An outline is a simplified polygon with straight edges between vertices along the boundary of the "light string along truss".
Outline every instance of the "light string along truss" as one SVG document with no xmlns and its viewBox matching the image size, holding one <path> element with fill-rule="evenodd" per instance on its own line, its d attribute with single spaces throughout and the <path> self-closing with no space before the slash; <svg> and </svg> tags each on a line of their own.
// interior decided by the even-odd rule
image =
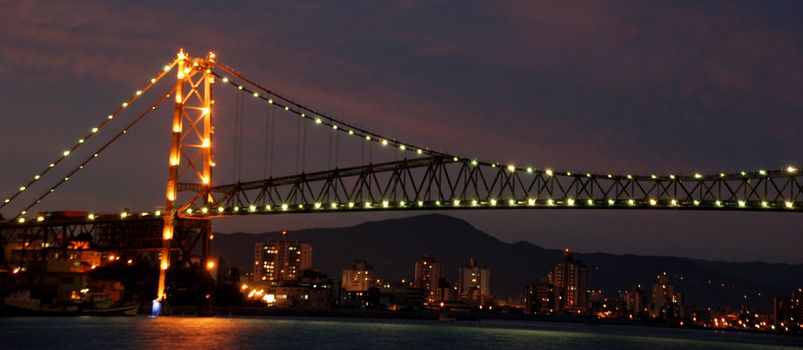
<svg viewBox="0 0 803 350">
<path fill-rule="evenodd" d="M 212 212 L 221 215 L 274 211 L 279 212 L 325 209 L 408 208 L 414 207 L 425 209 L 488 207 L 570 207 L 712 209 L 775 209 L 790 210 L 800 207 L 801 182 L 797 177 L 799 167 L 789 166 L 781 170 L 729 173 L 678 175 L 617 175 L 540 169 L 482 161 L 436 151 L 371 132 L 316 111 L 265 88 L 224 65 L 215 64 L 235 78 L 213 73 L 225 83 L 274 107 L 330 129 L 386 146 L 391 145 L 401 150 L 431 156 L 427 162 L 403 161 L 244 183 L 214 187 L 214 191 L 224 194 Z M 394 201 L 382 198 L 373 198 L 375 194 L 397 193 L 406 186 L 400 173 L 407 171 L 409 183 L 414 183 L 416 179 L 410 169 L 423 166 L 429 176 L 438 173 L 439 179 L 413 185 L 417 193 Z M 262 190 L 250 197 L 258 200 L 249 204 L 247 190 Z M 376 176 L 383 171 L 392 173 L 389 178 L 383 180 Z M 461 170 L 451 171 L 449 163 L 457 163 Z M 351 192 L 336 193 L 345 190 L 351 175 Z M 314 181 L 321 181 L 321 188 L 313 190 Z M 460 181 L 464 181 L 462 191 L 456 192 Z M 324 204 L 324 198 L 340 200 Z M 472 185 L 474 196 L 466 195 Z M 282 186 L 286 186 L 286 193 L 281 193 Z M 521 174 L 530 175 L 528 181 Z M 437 189 L 438 196 L 431 195 Z M 365 195 L 370 198 L 356 198 Z"/>
<path fill-rule="evenodd" d="M 27 220 L 21 215 L 24 215 L 33 207 L 42 201 L 46 197 L 52 193 L 63 184 L 71 179 L 78 171 L 83 169 L 86 165 L 96 158 L 112 144 L 125 134 L 134 126 L 142 120 L 160 105 L 169 98 L 176 89 L 172 89 L 160 96 L 154 103 L 141 113 L 112 138 L 106 142 L 77 166 L 72 169 L 69 173 L 46 191 L 25 207 L 14 219 L 19 223 L 23 223 Z M 37 221 L 43 221 L 45 216 L 37 216 Z M 93 218 L 95 214 L 91 214 Z"/>
<path fill-rule="evenodd" d="M 10 204 L 19 196 L 36 183 L 44 176 L 72 154 L 82 145 L 103 130 L 106 125 L 135 102 L 152 87 L 156 84 L 175 66 L 177 61 L 175 60 L 164 66 L 160 73 L 155 76 L 143 87 L 135 91 L 135 93 L 119 106 L 110 114 L 102 119 L 100 123 L 90 129 L 89 132 L 77 140 L 73 145 L 62 152 L 60 156 L 41 171 L 35 174 L 31 180 L 20 186 L 16 192 L 4 199 L 0 206 L 1 209 Z"/>
<path fill-rule="evenodd" d="M 763 175 L 728 175 L 709 178 L 679 177 L 672 179 L 648 178 L 629 176 L 594 177 L 590 174 L 560 174 L 549 171 L 541 172 L 517 171 L 501 167 L 491 167 L 439 157 L 427 157 L 255 181 L 214 187 L 213 191 L 220 194 L 211 211 L 215 215 L 234 215 L 280 213 L 301 213 L 327 211 L 354 211 L 384 209 L 410 209 L 433 210 L 456 209 L 519 209 L 523 208 L 650 209 L 747 210 L 800 212 L 803 195 L 800 178 L 781 171 L 767 172 Z"/>
</svg>

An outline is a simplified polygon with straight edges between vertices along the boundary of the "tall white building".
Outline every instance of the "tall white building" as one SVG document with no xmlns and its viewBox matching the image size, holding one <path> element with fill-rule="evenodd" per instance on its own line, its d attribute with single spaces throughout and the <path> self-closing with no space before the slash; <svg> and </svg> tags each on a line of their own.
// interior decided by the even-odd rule
<svg viewBox="0 0 803 350">
<path fill-rule="evenodd" d="M 438 287 L 438 282 L 442 275 L 441 265 L 430 255 L 425 255 L 421 260 L 416 261 L 414 269 L 414 277 L 413 286 L 416 288 L 423 288 L 426 292 L 428 301 L 435 301 Z"/>
<path fill-rule="evenodd" d="M 341 287 L 347 292 L 366 292 L 373 286 L 374 278 L 373 266 L 369 265 L 363 260 L 357 260 L 353 268 L 349 269 L 344 269 L 342 275 Z"/>
<path fill-rule="evenodd" d="M 307 243 L 302 243 L 287 239 L 287 231 L 282 231 L 281 239 L 275 240 L 269 240 L 264 243 L 256 243 L 255 250 L 254 281 L 280 282 L 289 281 L 296 281 L 300 279 L 303 271 L 312 268 L 312 246 Z"/>
<path fill-rule="evenodd" d="M 491 301 L 492 297 L 490 289 L 490 268 L 477 265 L 476 259 L 472 257 L 470 260 L 470 265 L 459 267 L 458 276 L 458 296 L 460 300 L 472 305 L 483 305 Z"/>
</svg>

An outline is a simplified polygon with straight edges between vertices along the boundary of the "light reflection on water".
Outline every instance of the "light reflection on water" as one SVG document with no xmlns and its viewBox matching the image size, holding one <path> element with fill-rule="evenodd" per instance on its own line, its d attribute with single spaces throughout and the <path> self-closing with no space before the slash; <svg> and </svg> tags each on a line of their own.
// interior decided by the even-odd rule
<svg viewBox="0 0 803 350">
<path fill-rule="evenodd" d="M 506 322 L 441 324 L 435 321 L 286 318 L 231 318 L 161 317 L 153 320 L 145 317 L 123 318 L 0 318 L 0 348 L 5 349 L 290 349 L 417 349 L 595 349 L 749 349 L 784 348 L 779 346 L 769 347 L 766 342 L 803 345 L 802 338 L 736 334 L 719 334 L 703 331 L 653 329 L 644 327 L 593 326 L 577 324 Z"/>
</svg>

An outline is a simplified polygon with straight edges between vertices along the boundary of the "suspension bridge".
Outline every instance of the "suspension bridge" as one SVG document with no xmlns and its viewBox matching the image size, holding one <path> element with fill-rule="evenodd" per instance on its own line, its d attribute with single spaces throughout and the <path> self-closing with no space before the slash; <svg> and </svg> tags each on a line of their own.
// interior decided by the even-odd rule
<svg viewBox="0 0 803 350">
<path fill-rule="evenodd" d="M 786 165 L 781 168 L 683 174 L 618 174 L 554 169 L 484 160 L 440 151 L 366 129 L 307 106 L 266 87 L 218 61 L 213 53 L 195 58 L 182 51 L 154 77 L 51 162 L 40 169 L 0 202 L 0 211 L 16 205 L 20 208 L 0 224 L 0 238 L 5 247 L 2 262 L 10 272 L 24 271 L 27 262 L 46 258 L 51 251 L 74 245 L 81 239 L 89 240 L 95 249 L 111 251 L 151 251 L 161 261 L 157 300 L 166 299 L 166 272 L 174 264 L 191 265 L 192 256 L 200 257 L 200 266 L 213 266 L 209 251 L 214 238 L 211 219 L 232 216 L 300 214 L 304 213 L 407 210 L 493 210 L 508 209 L 663 210 L 803 213 L 803 180 L 799 165 Z M 142 211 L 125 211 L 113 214 L 84 212 L 33 212 L 33 208 L 64 185 L 137 124 L 160 107 L 172 104 L 171 146 L 166 156 L 167 181 L 164 206 Z M 247 99 L 266 108 L 263 179 L 243 181 L 240 177 L 242 158 L 243 116 Z M 225 183 L 217 170 L 215 127 L 219 113 L 214 92 L 226 89 L 235 96 L 233 182 Z M 295 164 L 293 173 L 274 176 L 275 140 L 292 132 L 275 131 L 280 123 L 296 123 Z M 326 166 L 307 171 L 309 127 L 326 140 Z M 72 159 L 96 136 L 103 133 L 111 136 L 65 170 L 66 159 Z M 141 106 L 141 111 L 119 130 L 106 131 L 112 121 L 135 112 L 127 112 Z M 162 92 L 149 93 L 171 74 L 177 80 Z M 41 184 L 46 177 L 55 179 L 52 185 Z M 140 101 L 155 94 L 150 104 Z M 36 187 L 44 187 L 40 192 L 29 195 Z"/>
</svg>

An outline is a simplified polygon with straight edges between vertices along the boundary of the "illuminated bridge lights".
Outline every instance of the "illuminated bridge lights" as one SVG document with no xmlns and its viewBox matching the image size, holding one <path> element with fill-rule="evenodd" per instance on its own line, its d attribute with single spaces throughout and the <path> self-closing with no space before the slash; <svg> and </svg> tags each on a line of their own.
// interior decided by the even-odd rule
<svg viewBox="0 0 803 350">
<path fill-rule="evenodd" d="M 98 133 L 112 119 L 126 108 L 132 103 L 138 100 L 143 93 L 147 91 L 160 79 L 176 64 L 177 60 L 176 60 L 165 66 L 166 69 L 157 74 L 155 78 L 151 79 L 149 83 L 143 87 L 135 90 L 134 94 L 124 102 L 113 112 L 103 119 L 97 127 L 93 127 L 88 134 L 78 139 L 78 141 L 62 152 L 60 157 L 34 176 L 24 187 L 29 187 L 38 182 L 40 178 L 65 159 L 94 135 Z M 0 209 L 15 199 L 20 193 L 16 193 L 9 198 L 0 205 Z"/>
<path fill-rule="evenodd" d="M 510 198 L 510 192 L 485 184 L 488 193 L 476 193 L 458 192 L 452 188 L 450 192 L 432 196 L 433 192 L 420 196 L 428 201 L 407 198 L 419 208 L 431 208 L 456 209 L 469 207 L 469 198 L 476 196 L 470 202 L 472 207 L 487 208 L 494 207 L 499 208 L 536 207 L 543 203 L 551 207 L 591 207 L 598 203 L 603 208 L 606 202 L 610 208 L 658 209 L 671 207 L 685 209 L 755 209 L 759 208 L 780 210 L 799 209 L 802 202 L 795 202 L 801 194 L 764 194 L 763 198 L 756 195 L 740 198 L 733 192 L 718 191 L 704 196 L 684 188 L 690 180 L 704 185 L 703 190 L 712 191 L 711 183 L 733 181 L 772 182 L 773 187 L 782 188 L 777 183 L 781 179 L 795 181 L 796 177 L 787 175 L 799 173 L 798 167 L 790 165 L 776 170 L 761 169 L 751 172 L 741 171 L 741 175 L 747 179 L 738 178 L 737 173 L 718 172 L 705 174 L 696 172 L 689 175 L 669 175 L 672 184 L 661 184 L 657 186 L 676 186 L 672 188 L 660 188 L 663 194 L 649 189 L 636 190 L 642 185 L 639 181 L 653 180 L 655 184 L 667 180 L 667 176 L 649 175 L 607 175 L 609 180 L 604 179 L 604 175 L 547 169 L 537 171 L 532 167 L 520 168 L 510 163 L 486 162 L 471 158 L 435 152 L 425 147 L 421 147 L 361 129 L 307 108 L 302 105 L 276 95 L 221 65 L 216 66 L 247 82 L 246 87 L 231 80 L 228 76 L 224 77 L 212 72 L 210 68 L 195 69 L 196 72 L 203 70 L 218 77 L 223 82 L 253 96 L 257 100 L 282 109 L 292 116 L 309 117 L 310 122 L 327 126 L 328 130 L 347 133 L 384 146 L 391 145 L 399 150 L 431 155 L 440 162 L 445 163 L 450 159 L 458 164 L 449 167 L 466 166 L 482 167 L 476 170 L 472 169 L 470 174 L 481 173 L 497 167 L 497 174 L 510 173 L 503 178 L 511 183 L 510 189 L 527 188 L 526 192 L 514 194 L 515 198 Z M 265 212 L 260 211 L 254 204 L 246 207 L 248 213 L 261 214 L 271 211 L 271 204 L 282 208 L 282 212 L 306 212 L 328 208 L 337 209 L 340 204 L 323 201 L 298 203 L 290 202 L 280 204 L 274 203 L 265 205 Z M 376 207 L 389 208 L 409 208 L 404 201 L 395 202 L 389 198 L 377 203 L 356 198 L 350 199 L 364 205 L 347 204 L 349 209 L 360 210 Z M 584 189 L 609 186 L 605 183 L 615 183 L 619 186 L 633 186 L 620 192 L 609 192 L 602 188 L 603 193 L 611 193 L 614 199 L 588 197 L 574 185 L 580 186 Z M 246 210 L 240 211 L 237 206 L 227 208 L 220 206 L 209 209 L 187 209 L 186 215 L 204 217 L 216 208 L 220 215 L 247 214 Z M 512 176 L 517 171 L 539 174 L 537 176 Z M 62 157 L 72 156 L 74 147 L 62 152 Z M 211 148 L 210 139 L 202 139 L 201 146 Z M 188 68 L 178 74 L 191 76 L 194 70 Z M 304 198 L 331 198 L 332 192 L 323 195 Z M 143 95 L 146 89 L 135 90 L 134 97 Z M 92 129 L 92 133 L 97 133 L 104 124 Z M 366 198 L 383 198 L 373 193 Z M 79 138 L 77 144 L 83 144 L 87 138 Z M 623 177 L 628 180 L 626 184 L 618 183 Z M 335 192 L 336 197 L 349 199 L 350 195 L 344 197 Z M 666 196 L 673 189 L 675 198 Z M 545 200 L 534 199 L 543 196 L 552 197 Z M 122 107 L 126 107 L 134 100 L 128 100 Z M 506 205 L 499 205 L 498 200 L 506 201 Z M 39 180 L 41 173 L 34 176 L 34 180 Z M 561 188 L 553 193 L 552 186 Z M 110 115 L 107 120 L 111 120 L 117 112 Z M 40 221 L 36 219 L 22 219 L 27 221 Z M 14 197 L 9 197 L 6 202 L 13 201 Z M 51 169 L 59 161 L 50 164 Z M 21 192 L 29 186 L 21 186 Z M 545 192 L 539 188 L 551 188 Z M 199 61 L 192 61 L 193 65 L 197 65 Z M 561 193 L 568 184 L 569 189 Z"/>
<path fill-rule="evenodd" d="M 357 135 L 362 137 L 367 141 L 376 142 L 383 146 L 393 145 L 398 147 L 400 151 L 410 151 L 420 155 L 426 153 L 433 154 L 438 153 L 430 151 L 427 147 L 418 147 L 408 143 L 399 142 L 395 139 L 385 137 L 356 128 L 348 124 L 334 118 L 315 112 L 314 114 L 320 114 L 313 119 L 315 124 L 320 124 L 330 126 L 332 131 L 338 131 L 347 133 L 349 135 Z M 222 76 L 217 73 L 213 72 L 211 73 L 217 77 L 222 77 L 223 82 L 235 87 L 242 92 L 248 93 L 270 105 L 273 105 L 284 110 L 295 114 L 302 118 L 307 118 L 306 112 L 302 112 L 303 109 L 313 114 L 309 109 L 297 103 L 288 100 L 284 98 L 285 103 L 276 102 L 272 97 L 267 97 L 255 90 L 261 90 L 265 95 L 269 96 L 273 93 L 249 81 L 250 85 L 254 86 L 253 90 L 235 82 L 227 76 Z M 240 79 L 248 81 L 248 79 L 237 74 L 226 67 L 218 65 L 218 67 L 236 76 Z"/>
<path fill-rule="evenodd" d="M 450 209 L 495 208 L 499 209 L 536 208 L 591 208 L 599 204 L 606 203 L 609 207 L 618 208 L 681 208 L 704 209 L 737 210 L 796 210 L 800 208 L 799 202 L 790 201 L 772 202 L 764 200 L 760 201 L 736 200 L 731 201 L 717 200 L 695 200 L 684 202 L 674 199 L 666 201 L 651 199 L 640 200 L 632 198 L 618 202 L 612 198 L 599 202 L 591 198 L 549 198 L 542 200 L 532 198 L 520 199 L 510 198 L 505 201 L 505 205 L 499 206 L 498 200 L 492 198 L 487 201 L 453 199 L 449 201 L 426 201 L 420 200 L 416 202 L 416 207 L 426 209 L 435 208 Z M 301 203 L 287 203 L 277 206 L 281 211 L 270 211 L 274 206 L 269 204 L 263 206 L 249 205 L 246 210 L 235 210 L 238 206 L 227 207 L 223 206 L 217 206 L 212 209 L 202 208 L 196 209 L 188 208 L 183 211 L 185 216 L 197 218 L 209 218 L 222 215 L 256 215 L 288 213 L 307 213 L 329 208 L 333 210 L 342 209 L 339 203 L 316 202 L 307 204 Z M 384 200 L 380 202 L 365 201 L 359 206 L 352 202 L 342 205 L 343 209 L 359 211 L 364 210 L 375 210 L 379 208 L 402 210 L 407 210 L 411 208 L 406 201 Z M 32 218 L 19 217 L 14 219 L 13 223 L 25 225 L 48 224 L 48 216 L 39 215 Z M 146 211 L 136 214 L 137 218 L 160 217 L 162 212 L 158 210 L 151 212 Z M 133 215 L 125 210 L 117 216 L 118 220 L 130 220 Z M 98 220 L 102 216 L 92 213 L 84 217 L 87 222 Z M 106 214 L 103 219 L 108 220 L 114 217 Z"/>
</svg>

